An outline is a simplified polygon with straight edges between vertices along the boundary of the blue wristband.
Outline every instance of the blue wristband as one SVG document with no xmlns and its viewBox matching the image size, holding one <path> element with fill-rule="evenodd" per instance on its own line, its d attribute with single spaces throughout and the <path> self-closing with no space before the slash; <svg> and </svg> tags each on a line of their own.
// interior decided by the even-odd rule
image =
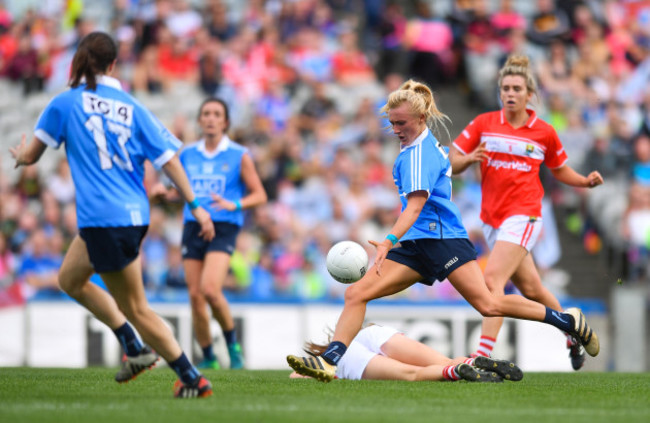
<svg viewBox="0 0 650 423">
<path fill-rule="evenodd" d="M 386 240 L 387 239 L 391 242 L 393 246 L 398 242 L 398 238 L 394 235 L 393 234 L 389 234 L 386 236 Z"/>
<path fill-rule="evenodd" d="M 200 206 L 199 202 L 197 198 L 195 198 L 195 199 L 188 203 L 190 210 L 193 210 L 199 207 Z"/>
<path fill-rule="evenodd" d="M 238 211 L 242 209 L 241 201 L 237 200 L 233 203 L 235 203 L 235 211 Z"/>
</svg>

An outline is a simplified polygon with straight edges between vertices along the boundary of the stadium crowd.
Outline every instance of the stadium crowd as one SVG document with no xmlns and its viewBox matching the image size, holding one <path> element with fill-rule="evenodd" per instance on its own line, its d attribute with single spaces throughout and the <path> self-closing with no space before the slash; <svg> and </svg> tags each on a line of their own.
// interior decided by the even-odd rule
<svg viewBox="0 0 650 423">
<path fill-rule="evenodd" d="M 120 44 L 116 76 L 128 90 L 161 117 L 175 135 L 186 144 L 199 139 L 194 116 L 201 100 L 211 95 L 225 99 L 232 112 L 231 138 L 249 148 L 270 200 L 249 213 L 232 258 L 229 293 L 259 300 L 341 298 L 344 287 L 329 278 L 323 261 L 331 244 L 349 238 L 369 247 L 365 240 L 383 238 L 400 211 L 390 165 L 398 145 L 377 113 L 387 94 L 410 76 L 422 80 L 436 91 L 464 93 L 468 104 L 483 111 L 499 108 L 496 86 L 497 71 L 510 52 L 527 54 L 535 66 L 541 94 L 535 104 L 539 115 L 556 129 L 576 171 L 600 170 L 607 184 L 589 193 L 547 183 L 547 196 L 553 203 L 573 212 L 566 226 L 583 237 L 585 248 L 593 254 L 606 247 L 625 257 L 622 264 L 629 280 L 650 279 L 650 21 L 650 1 L 540 0 L 533 2 L 470 0 L 449 1 L 443 15 L 437 1 L 343 0 L 251 0 L 244 2 L 220 0 L 97 1 L 104 10 L 103 19 L 90 18 L 81 1 L 60 2 L 61 6 L 30 10 L 16 16 L 0 3 L 0 74 L 26 98 L 46 94 L 46 99 L 66 88 L 71 57 L 80 38 L 95 29 L 108 30 Z M 74 190 L 66 160 L 48 151 L 53 166 L 34 165 L 13 173 L 5 167 L 0 174 L 0 304 L 20 303 L 36 295 L 58 295 L 56 275 L 68 243 L 76 233 Z M 174 296 L 185 289 L 180 250 L 182 225 L 181 200 L 172 196 L 154 195 L 166 181 L 150 167 L 144 182 L 152 194 L 151 226 L 142 246 L 146 284 L 152 295 Z M 454 188 L 454 195 L 479 253 L 484 252 L 478 215 L 481 194 L 475 174 L 467 172 Z M 400 296 L 412 300 L 459 297 L 448 284 L 437 284 L 434 290 L 415 286 Z M 444 143 L 450 141 L 446 134 L 438 134 Z"/>
</svg>

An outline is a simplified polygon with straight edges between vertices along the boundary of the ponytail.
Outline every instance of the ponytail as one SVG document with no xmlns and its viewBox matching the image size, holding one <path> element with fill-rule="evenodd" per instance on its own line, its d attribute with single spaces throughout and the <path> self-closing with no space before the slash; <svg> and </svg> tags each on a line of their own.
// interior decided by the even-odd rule
<svg viewBox="0 0 650 423">
<path fill-rule="evenodd" d="M 95 90 L 97 85 L 97 75 L 105 73 L 117 57 L 117 46 L 115 42 L 108 34 L 101 32 L 94 32 L 89 34 L 82 39 L 74 56 L 71 68 L 71 76 L 69 82 L 70 87 L 75 88 L 85 81 L 87 88 L 91 90 Z"/>
<path fill-rule="evenodd" d="M 411 79 L 402 84 L 400 88 L 390 94 L 386 105 L 379 111 L 386 115 L 389 110 L 400 106 L 403 102 L 408 102 L 413 113 L 425 115 L 427 126 L 432 130 L 436 130 L 441 126 L 450 137 L 449 132 L 445 124 L 450 118 L 439 110 L 437 106 L 431 89 L 426 85 Z"/>
</svg>

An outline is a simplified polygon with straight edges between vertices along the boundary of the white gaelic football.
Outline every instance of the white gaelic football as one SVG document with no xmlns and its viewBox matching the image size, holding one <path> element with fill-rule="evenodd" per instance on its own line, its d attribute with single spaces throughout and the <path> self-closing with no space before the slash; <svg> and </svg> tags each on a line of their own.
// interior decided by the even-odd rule
<svg viewBox="0 0 650 423">
<path fill-rule="evenodd" d="M 351 241 L 341 241 L 331 247 L 327 255 L 326 261 L 327 269 L 331 276 L 337 281 L 346 284 L 352 283 L 358 281 L 366 273 L 368 265 L 368 257 L 364 248 L 358 243 Z"/>
</svg>

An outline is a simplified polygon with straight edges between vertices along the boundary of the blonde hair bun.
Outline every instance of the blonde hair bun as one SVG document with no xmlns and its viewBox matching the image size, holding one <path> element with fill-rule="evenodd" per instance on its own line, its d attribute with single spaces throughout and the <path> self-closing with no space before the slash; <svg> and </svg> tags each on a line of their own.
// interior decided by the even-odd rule
<svg viewBox="0 0 650 423">
<path fill-rule="evenodd" d="M 528 68 L 530 62 L 528 56 L 514 54 L 509 56 L 504 67 L 508 67 L 510 66 L 515 67 L 519 67 Z"/>
</svg>

